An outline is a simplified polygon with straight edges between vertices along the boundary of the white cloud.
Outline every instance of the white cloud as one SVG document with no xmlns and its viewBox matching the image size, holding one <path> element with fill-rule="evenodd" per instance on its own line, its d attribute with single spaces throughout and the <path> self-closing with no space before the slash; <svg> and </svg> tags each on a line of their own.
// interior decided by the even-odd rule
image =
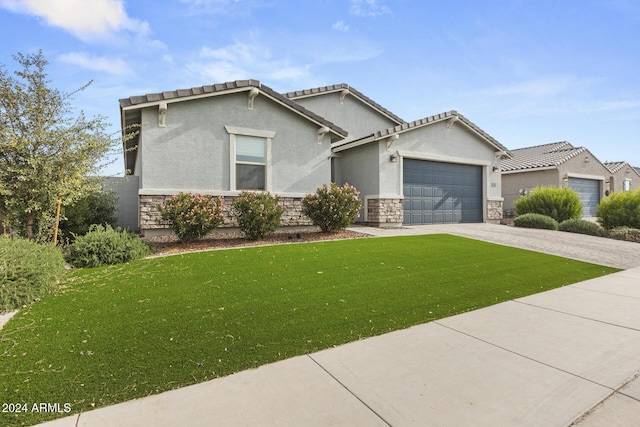
<svg viewBox="0 0 640 427">
<path fill-rule="evenodd" d="M 49 25 L 62 28 L 80 38 L 84 40 L 106 37 L 117 31 L 126 31 L 144 36 L 150 32 L 148 23 L 127 17 L 123 0 L 56 0 L 52 1 L 32 0 L 0 0 L 0 6 L 13 12 L 33 15 L 43 18 Z"/>
<path fill-rule="evenodd" d="M 391 13 L 391 11 L 388 7 L 381 4 L 379 0 L 350 0 L 351 4 L 350 12 L 355 15 L 359 16 L 368 17 L 373 17 L 377 16 Z"/>
<path fill-rule="evenodd" d="M 269 81 L 299 81 L 308 77 L 310 65 L 306 64 L 295 65 L 285 58 L 273 58 L 268 50 L 255 45 L 251 45 L 241 42 L 237 42 L 225 47 L 214 49 L 207 47 L 202 47 L 199 52 L 199 60 L 188 63 L 186 67 L 188 72 L 196 74 L 205 79 L 209 83 L 214 83 L 251 78 Z"/>
<path fill-rule="evenodd" d="M 348 32 L 349 30 L 349 26 L 344 23 L 344 21 L 339 21 L 334 24 L 333 24 L 332 28 L 339 31 L 344 32 Z"/>
<path fill-rule="evenodd" d="M 121 59 L 103 57 L 77 52 L 72 52 L 58 56 L 58 60 L 59 60 L 68 64 L 95 71 L 101 71 L 116 75 L 122 75 L 130 73 L 131 69 L 127 63 L 127 62 Z"/>
</svg>

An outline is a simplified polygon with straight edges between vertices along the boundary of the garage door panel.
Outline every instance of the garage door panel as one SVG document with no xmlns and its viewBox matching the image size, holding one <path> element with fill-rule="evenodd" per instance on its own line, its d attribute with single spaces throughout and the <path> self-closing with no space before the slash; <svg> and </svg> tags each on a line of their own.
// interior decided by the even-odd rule
<svg viewBox="0 0 640 427">
<path fill-rule="evenodd" d="M 574 189 L 580 198 L 583 207 L 582 216 L 595 216 L 596 209 L 600 199 L 600 181 L 596 180 L 579 178 L 573 178 L 569 177 L 568 182 L 568 187 Z"/>
<path fill-rule="evenodd" d="M 482 222 L 483 193 L 482 188 L 482 166 L 477 166 L 425 161 L 421 160 L 404 159 L 404 180 L 403 185 L 405 200 L 403 204 L 404 212 L 404 224 L 458 223 L 456 222 Z"/>
</svg>

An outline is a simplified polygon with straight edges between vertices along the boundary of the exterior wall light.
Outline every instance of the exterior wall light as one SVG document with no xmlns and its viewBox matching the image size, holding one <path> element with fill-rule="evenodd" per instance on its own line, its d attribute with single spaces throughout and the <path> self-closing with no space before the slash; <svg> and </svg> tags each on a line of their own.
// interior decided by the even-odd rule
<svg viewBox="0 0 640 427">
<path fill-rule="evenodd" d="M 399 157 L 395 154 L 391 154 L 390 157 L 390 162 L 395 163 L 397 162 L 398 158 Z"/>
<path fill-rule="evenodd" d="M 493 173 L 497 173 L 500 172 L 500 168 L 496 166 L 492 166 L 494 167 L 492 169 Z"/>
</svg>

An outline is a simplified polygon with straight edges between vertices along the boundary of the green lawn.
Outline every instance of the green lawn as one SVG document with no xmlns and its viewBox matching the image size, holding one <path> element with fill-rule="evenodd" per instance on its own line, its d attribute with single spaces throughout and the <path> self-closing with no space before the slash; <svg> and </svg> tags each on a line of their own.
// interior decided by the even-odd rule
<svg viewBox="0 0 640 427">
<path fill-rule="evenodd" d="M 28 413 L 15 415 L 1 413 L 0 424 L 33 424 L 68 414 L 41 414 L 30 412 L 34 402 L 69 403 L 74 413 L 188 385 L 298 355 L 425 322 L 610 273 L 615 269 L 448 235 L 362 239 L 213 251 L 136 261 L 124 265 L 73 271 L 63 290 L 18 313 L 1 332 L 0 388 L 3 402 L 27 403 Z"/>
</svg>

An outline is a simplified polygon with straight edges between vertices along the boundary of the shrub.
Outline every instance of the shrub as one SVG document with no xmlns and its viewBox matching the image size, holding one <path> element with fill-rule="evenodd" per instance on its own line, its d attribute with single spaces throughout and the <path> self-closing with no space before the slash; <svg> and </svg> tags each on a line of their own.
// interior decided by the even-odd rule
<svg viewBox="0 0 640 427">
<path fill-rule="evenodd" d="M 595 223 L 582 219 L 570 219 L 559 223 L 558 230 L 561 231 L 576 233 L 595 236 L 604 236 L 605 234 L 601 227 Z"/>
<path fill-rule="evenodd" d="M 558 230 L 558 224 L 556 220 L 548 216 L 543 215 L 535 213 L 529 213 L 520 215 L 515 218 L 514 223 L 515 227 L 532 228 L 541 229 Z"/>
<path fill-rule="evenodd" d="M 280 219 L 285 209 L 277 203 L 279 202 L 279 196 L 273 196 L 269 193 L 260 193 L 244 191 L 233 201 L 234 211 L 237 217 L 240 229 L 247 239 L 254 240 L 258 240 L 275 231 L 280 223 Z"/>
<path fill-rule="evenodd" d="M 95 224 L 90 227 L 89 232 L 82 236 L 78 236 L 72 244 L 67 248 L 66 258 L 69 263 L 76 267 L 93 267 L 123 263 L 144 257 L 152 252 L 151 248 L 148 244 L 144 242 L 135 234 L 121 229 L 113 229 L 110 225 L 104 226 Z"/>
<path fill-rule="evenodd" d="M 614 239 L 627 241 L 636 242 L 640 243 L 640 229 L 635 228 L 623 227 L 616 227 L 608 231 L 608 236 Z"/>
<path fill-rule="evenodd" d="M 59 239 L 64 240 L 73 241 L 76 237 L 88 233 L 90 225 L 97 224 L 115 226 L 117 219 L 115 213 L 116 212 L 117 198 L 114 192 L 110 191 L 96 191 L 86 196 L 79 200 L 73 205 L 65 207 L 61 216 L 67 218 L 59 222 Z"/>
<path fill-rule="evenodd" d="M 600 224 L 606 229 L 612 229 L 616 227 L 621 227 L 640 228 L 640 190 L 633 192 L 615 192 L 601 201 L 596 210 L 596 215 Z"/>
<path fill-rule="evenodd" d="M 181 193 L 168 198 L 163 204 L 158 205 L 162 219 L 168 221 L 172 229 L 178 238 L 183 242 L 191 242 L 202 238 L 211 232 L 219 225 L 223 222 L 222 208 L 225 200 L 220 196 L 215 197 L 210 195 L 205 195 L 186 193 Z"/>
<path fill-rule="evenodd" d="M 11 239 L 6 236 L 0 236 L 0 313 L 8 312 L 29 304 L 43 297 L 55 289 L 57 282 L 63 277 L 65 263 L 60 249 L 51 245 L 41 245 L 31 241 L 19 238 Z"/>
<path fill-rule="evenodd" d="M 334 232 L 343 230 L 357 219 L 361 203 L 358 192 L 355 187 L 351 186 L 347 183 L 343 187 L 338 187 L 334 182 L 330 186 L 324 185 L 317 189 L 316 193 L 307 195 L 302 201 L 303 207 L 303 213 L 311 219 L 314 225 L 318 226 L 324 232 Z"/>
<path fill-rule="evenodd" d="M 516 200 L 515 207 L 518 215 L 533 213 L 549 216 L 558 222 L 562 222 L 569 219 L 577 219 L 581 217 L 582 209 L 582 205 L 579 196 L 573 189 L 568 188 L 546 187 L 538 187 L 528 194 Z"/>
</svg>

